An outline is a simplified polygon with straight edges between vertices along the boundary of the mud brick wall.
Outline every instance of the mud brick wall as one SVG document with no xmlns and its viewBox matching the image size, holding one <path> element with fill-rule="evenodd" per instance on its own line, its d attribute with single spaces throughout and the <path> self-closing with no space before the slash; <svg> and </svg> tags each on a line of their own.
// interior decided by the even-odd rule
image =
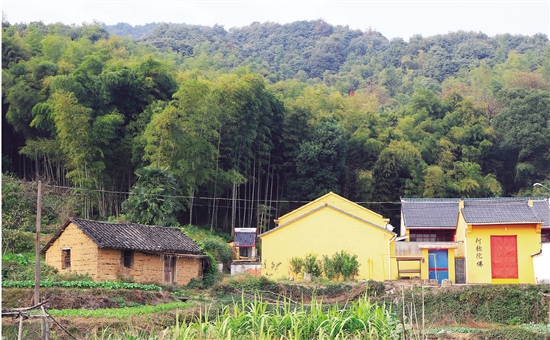
<svg viewBox="0 0 550 340">
<path fill-rule="evenodd" d="M 84 274 L 88 273 L 94 280 L 97 280 L 98 249 L 96 244 L 75 225 L 71 222 L 57 240 L 55 240 L 45 254 L 46 264 L 55 268 L 61 273 L 76 272 L 80 274 Z M 66 269 L 62 269 L 62 249 L 71 249 L 71 267 Z"/>
<path fill-rule="evenodd" d="M 198 279 L 202 278 L 202 259 L 198 258 L 179 257 L 176 261 L 176 276 L 178 285 L 187 285 L 192 278 Z"/>
<path fill-rule="evenodd" d="M 139 283 L 153 283 L 162 284 L 164 276 L 164 256 L 160 254 L 151 254 L 135 251 L 131 268 L 126 268 L 123 264 L 122 251 L 115 249 L 99 249 L 93 240 L 86 235 L 74 224 L 70 223 L 58 239 L 54 241 L 46 253 L 46 264 L 55 267 L 60 273 L 75 272 L 82 274 L 89 274 L 94 281 L 115 281 L 121 278 L 126 278 Z M 201 258 L 180 257 L 176 255 L 176 281 L 178 285 L 187 285 L 192 278 L 202 279 L 202 262 Z M 62 249 L 71 249 L 71 268 L 62 269 Z"/>
<path fill-rule="evenodd" d="M 98 270 L 97 281 L 115 281 L 119 278 L 120 272 L 122 265 L 121 254 L 121 250 L 111 249 L 98 249 Z"/>
</svg>

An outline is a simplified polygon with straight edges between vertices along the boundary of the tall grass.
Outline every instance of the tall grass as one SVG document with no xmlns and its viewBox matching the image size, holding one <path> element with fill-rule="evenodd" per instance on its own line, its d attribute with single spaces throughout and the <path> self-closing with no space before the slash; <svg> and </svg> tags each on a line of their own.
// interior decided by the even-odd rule
<svg viewBox="0 0 550 340">
<path fill-rule="evenodd" d="M 399 339 L 399 323 L 396 317 L 384 307 L 372 303 L 365 297 L 340 307 L 338 305 L 324 306 L 321 301 L 315 300 L 309 305 L 292 305 L 289 301 L 285 300 L 273 305 L 257 297 L 253 301 L 247 302 L 243 299 L 239 302 L 235 302 L 230 306 L 225 307 L 211 320 L 207 309 L 202 311 L 200 316 L 192 320 L 186 320 L 179 322 L 173 327 L 163 332 L 167 339 L 254 339 L 259 340 L 270 339 Z"/>
</svg>

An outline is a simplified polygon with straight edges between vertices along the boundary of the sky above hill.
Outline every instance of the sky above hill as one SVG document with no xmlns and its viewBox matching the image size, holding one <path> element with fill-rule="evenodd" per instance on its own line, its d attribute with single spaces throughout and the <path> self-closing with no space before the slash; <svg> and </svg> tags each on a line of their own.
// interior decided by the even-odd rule
<svg viewBox="0 0 550 340">
<path fill-rule="evenodd" d="M 227 29 L 246 26 L 254 22 L 274 22 L 283 24 L 301 20 L 315 20 L 320 18 L 333 25 L 347 25 L 351 28 L 364 31 L 369 28 L 379 32 L 389 39 L 399 37 L 408 40 L 413 34 L 420 34 L 425 37 L 459 30 L 481 32 L 492 36 L 505 33 L 529 35 L 543 33 L 550 36 L 550 4 L 549 0 L 495 1 L 442 0 L 420 1 L 409 0 L 395 1 L 366 1 L 362 0 L 318 1 L 234 1 L 230 0 L 206 1 L 170 0 L 148 1 L 106 1 L 64 0 L 52 1 L 2 0 L 3 15 L 11 23 L 28 23 L 39 20 L 46 24 L 58 22 L 80 25 L 84 22 L 90 23 L 96 20 L 109 25 L 125 22 L 135 26 L 155 22 L 165 22 L 194 24 L 210 26 L 218 23 Z"/>
</svg>

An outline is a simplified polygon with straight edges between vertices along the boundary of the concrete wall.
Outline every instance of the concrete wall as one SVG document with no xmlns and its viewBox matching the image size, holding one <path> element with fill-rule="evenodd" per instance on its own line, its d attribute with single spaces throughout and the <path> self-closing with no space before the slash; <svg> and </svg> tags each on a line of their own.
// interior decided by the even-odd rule
<svg viewBox="0 0 550 340">
<path fill-rule="evenodd" d="M 262 272 L 262 267 L 261 263 L 257 262 L 233 262 L 231 265 L 231 275 L 242 274 L 249 274 L 255 277 L 260 277 Z"/>
<path fill-rule="evenodd" d="M 535 279 L 536 283 L 543 284 L 550 284 L 550 243 L 542 243 L 541 246 L 541 253 L 533 256 L 533 262 L 535 274 Z"/>
</svg>

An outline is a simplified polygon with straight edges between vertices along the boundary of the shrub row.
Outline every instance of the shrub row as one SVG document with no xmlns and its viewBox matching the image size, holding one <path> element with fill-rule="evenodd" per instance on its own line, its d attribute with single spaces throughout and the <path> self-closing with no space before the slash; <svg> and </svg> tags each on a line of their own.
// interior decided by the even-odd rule
<svg viewBox="0 0 550 340">
<path fill-rule="evenodd" d="M 298 275 L 304 273 L 308 273 L 315 277 L 319 277 L 324 274 L 324 276 L 330 280 L 342 278 L 344 281 L 353 280 L 358 273 L 360 264 L 357 259 L 357 255 L 343 251 L 337 252 L 330 257 L 326 255 L 322 255 L 322 260 L 317 258 L 318 255 L 310 253 L 303 258 L 297 257 L 292 257 L 289 262 L 289 268 L 294 275 Z"/>
<path fill-rule="evenodd" d="M 424 307 L 427 324 L 465 324 L 472 320 L 479 322 L 514 326 L 522 324 L 547 322 L 548 316 L 548 302 L 540 293 L 550 293 L 550 285 L 476 285 L 444 290 L 435 290 L 431 291 L 425 290 L 424 299 Z M 404 304 L 402 298 L 387 297 L 386 301 L 394 305 L 393 310 L 401 313 L 405 304 L 405 314 L 410 315 L 410 305 L 416 312 L 416 317 L 421 320 L 422 296 L 419 290 L 406 291 Z"/>
</svg>

